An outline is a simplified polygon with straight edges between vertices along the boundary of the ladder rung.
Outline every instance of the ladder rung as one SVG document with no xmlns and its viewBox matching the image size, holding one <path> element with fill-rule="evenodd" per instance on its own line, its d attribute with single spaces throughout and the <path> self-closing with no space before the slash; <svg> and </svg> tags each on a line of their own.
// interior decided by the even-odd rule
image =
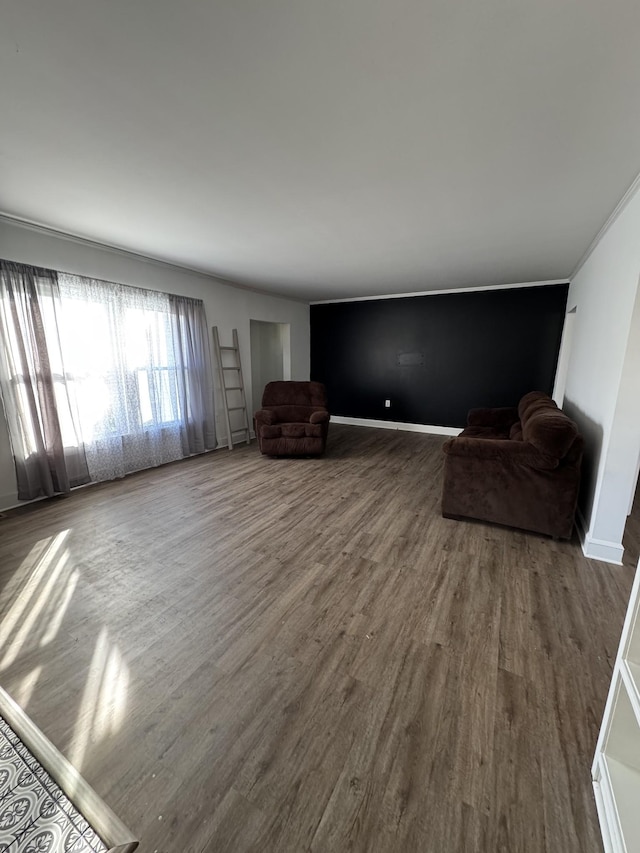
<svg viewBox="0 0 640 853">
<path fill-rule="evenodd" d="M 233 346 L 221 346 L 218 328 L 213 326 L 213 336 L 215 349 L 220 375 L 223 394 L 224 411 L 225 411 L 229 450 L 233 450 L 234 442 L 233 436 L 242 436 L 249 445 L 251 436 L 248 420 L 247 409 L 243 379 L 240 349 L 237 329 L 233 329 L 232 336 Z M 230 414 L 237 411 L 242 412 L 241 418 L 244 422 L 243 426 L 233 429 L 231 425 Z M 241 405 L 229 407 L 229 393 L 235 393 L 240 395 Z M 223 352 L 234 353 L 234 365 L 223 365 Z M 229 381 L 238 383 L 234 385 L 228 385 L 224 371 L 233 371 L 237 373 L 237 377 L 230 378 Z"/>
</svg>

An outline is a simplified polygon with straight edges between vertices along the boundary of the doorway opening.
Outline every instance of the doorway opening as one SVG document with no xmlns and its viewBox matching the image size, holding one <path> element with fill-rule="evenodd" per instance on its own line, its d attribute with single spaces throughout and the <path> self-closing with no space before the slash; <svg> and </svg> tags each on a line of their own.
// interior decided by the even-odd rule
<svg viewBox="0 0 640 853">
<path fill-rule="evenodd" d="M 558 407 L 562 408 L 563 404 L 569 368 L 572 344 L 577 311 L 577 306 L 575 306 L 566 313 L 558 357 L 554 387 L 552 396 Z"/>
<path fill-rule="evenodd" d="M 640 488 L 636 485 L 636 489 L 632 497 L 630 510 L 627 518 L 623 535 L 622 544 L 624 548 L 623 564 L 634 566 L 638 565 L 640 558 Z"/>
<path fill-rule="evenodd" d="M 638 391 L 638 375 L 640 367 L 640 284 L 636 292 L 619 391 L 618 403 L 615 410 L 614 421 L 619 426 L 615 436 L 616 441 L 624 446 L 617 464 L 624 473 L 621 483 L 621 513 L 626 512 L 627 516 L 622 537 L 623 555 L 623 564 L 637 566 L 640 558 L 640 442 L 638 424 L 640 417 L 640 395 Z M 625 484 L 628 489 L 625 500 Z M 628 472 L 633 472 L 631 480 Z"/>
<path fill-rule="evenodd" d="M 291 372 L 290 324 L 255 320 L 251 319 L 250 324 L 251 368 L 252 402 L 254 412 L 261 407 L 262 395 L 266 384 L 271 381 L 284 380 L 290 380 Z"/>
</svg>

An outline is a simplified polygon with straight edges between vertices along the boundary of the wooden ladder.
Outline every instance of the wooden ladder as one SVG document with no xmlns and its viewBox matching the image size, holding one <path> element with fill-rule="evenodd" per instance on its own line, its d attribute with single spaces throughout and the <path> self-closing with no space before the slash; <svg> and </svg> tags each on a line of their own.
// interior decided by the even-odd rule
<svg viewBox="0 0 640 853">
<path fill-rule="evenodd" d="M 243 432 L 246 443 L 250 444 L 250 431 L 247 413 L 246 402 L 237 329 L 233 329 L 233 346 L 221 346 L 217 326 L 213 326 L 213 332 L 214 346 L 220 373 L 223 402 L 227 428 L 228 444 L 229 451 L 233 449 L 233 436 Z M 241 412 L 243 426 L 231 430 L 231 412 Z M 233 364 L 224 365 L 223 360 L 223 353 L 233 353 Z M 235 394 L 236 400 L 234 404 L 230 406 L 230 394 Z"/>
</svg>

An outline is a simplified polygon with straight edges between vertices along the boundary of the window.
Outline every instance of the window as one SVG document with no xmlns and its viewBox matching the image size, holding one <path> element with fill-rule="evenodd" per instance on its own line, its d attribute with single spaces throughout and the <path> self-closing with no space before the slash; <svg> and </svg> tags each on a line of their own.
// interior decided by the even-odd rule
<svg viewBox="0 0 640 853">
<path fill-rule="evenodd" d="M 202 451 L 214 445 L 212 382 L 207 325 L 201 301 L 53 271 L 38 271 L 32 268 L 0 261 L 0 319 L 2 323 L 4 347 L 3 396 L 10 396 L 14 404 L 7 409 L 10 431 L 24 461 L 43 453 L 50 457 L 60 443 L 64 452 L 74 450 L 83 452 L 91 481 L 111 478 Z"/>
</svg>

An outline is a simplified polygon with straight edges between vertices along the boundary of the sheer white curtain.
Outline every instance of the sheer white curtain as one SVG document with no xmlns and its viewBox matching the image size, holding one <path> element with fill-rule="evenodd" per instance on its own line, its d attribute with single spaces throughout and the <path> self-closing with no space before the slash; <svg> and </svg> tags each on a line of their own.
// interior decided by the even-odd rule
<svg viewBox="0 0 640 853">
<path fill-rule="evenodd" d="M 206 421 L 207 434 L 196 447 L 184 438 L 189 430 L 189 412 L 184 395 L 185 379 L 193 374 L 191 363 L 184 365 L 176 329 L 175 310 L 170 295 L 59 272 L 58 277 L 62 304 L 60 331 L 68 382 L 72 383 L 78 403 L 80 429 L 91 481 L 110 479 L 138 470 L 159 465 L 214 446 L 213 412 L 208 345 L 200 357 L 205 366 L 198 370 L 195 382 L 203 400 L 209 402 L 208 412 L 201 417 Z M 188 304 L 199 320 L 204 317 L 202 302 L 186 299 Z"/>
<path fill-rule="evenodd" d="M 0 261 L 0 386 L 14 454 L 20 500 L 63 492 L 81 483 L 111 479 L 215 447 L 213 386 L 207 322 L 202 301 L 68 274 Z"/>
<path fill-rule="evenodd" d="M 15 466 L 18 498 L 24 500 L 67 492 L 74 486 L 90 482 L 81 440 L 74 394 L 67 383 L 57 322 L 61 309 L 57 272 L 0 260 L 0 389 L 3 408 L 9 431 Z"/>
<path fill-rule="evenodd" d="M 215 418 L 212 393 L 213 381 L 211 369 L 211 356 L 208 327 L 202 302 L 170 294 L 169 299 L 172 322 L 173 358 L 177 367 L 176 376 L 179 409 L 181 413 L 181 436 L 184 455 L 202 452 L 206 449 L 216 447 Z"/>
</svg>

